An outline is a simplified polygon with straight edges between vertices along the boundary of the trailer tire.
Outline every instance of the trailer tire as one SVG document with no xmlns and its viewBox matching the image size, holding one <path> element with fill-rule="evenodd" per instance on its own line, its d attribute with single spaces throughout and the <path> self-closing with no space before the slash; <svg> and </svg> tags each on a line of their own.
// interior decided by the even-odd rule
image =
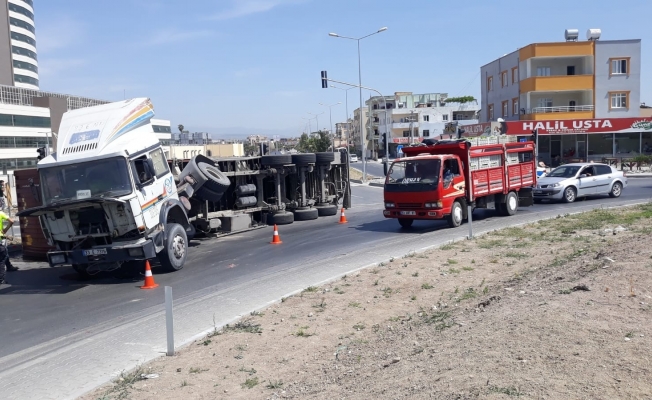
<svg viewBox="0 0 652 400">
<path fill-rule="evenodd" d="M 314 220 L 318 218 L 319 214 L 319 213 L 318 209 L 314 208 L 309 208 L 307 209 L 297 209 L 293 211 L 295 221 L 301 221 Z"/>
<path fill-rule="evenodd" d="M 89 265 L 87 264 L 72 264 L 72 267 L 77 273 L 81 279 L 86 280 L 91 278 L 91 274 L 88 273 L 88 269 Z"/>
<path fill-rule="evenodd" d="M 292 164 L 292 155 L 265 155 L 267 156 L 262 156 L 261 161 L 261 165 L 266 166 L 280 166 L 290 164 Z"/>
<path fill-rule="evenodd" d="M 459 201 L 455 201 L 451 208 L 451 213 L 448 217 L 448 223 L 451 228 L 459 227 L 462 223 L 463 219 L 463 210 L 461 205 Z"/>
<path fill-rule="evenodd" d="M 316 163 L 321 165 L 326 164 L 330 164 L 335 160 L 335 156 L 333 152 L 317 152 L 319 153 L 315 153 L 316 159 Z"/>
<path fill-rule="evenodd" d="M 208 179 L 205 185 L 210 189 L 215 192 L 224 192 L 230 187 L 231 183 L 228 177 L 221 171 L 217 167 L 210 165 L 206 163 L 201 162 L 197 165 L 200 170 Z"/>
<path fill-rule="evenodd" d="M 505 199 L 504 208 L 504 215 L 507 216 L 512 216 L 516 214 L 518 207 L 518 197 L 515 192 L 509 192 Z"/>
<path fill-rule="evenodd" d="M 337 214 L 338 208 L 336 205 L 321 205 L 323 206 L 318 206 L 314 207 L 318 210 L 318 213 L 319 217 L 329 216 L 333 216 Z"/>
<path fill-rule="evenodd" d="M 316 162 L 316 158 L 315 154 L 311 153 L 306 153 L 308 154 L 295 154 L 291 156 L 292 162 L 294 164 L 298 166 L 305 166 L 310 164 L 314 164 Z"/>
<path fill-rule="evenodd" d="M 267 225 L 285 225 L 290 224 L 294 222 L 294 214 L 286 211 L 281 212 L 273 213 L 268 214 L 267 219 Z"/>
<path fill-rule="evenodd" d="M 412 219 L 399 218 L 398 221 L 402 229 L 408 229 L 412 227 L 414 220 Z"/>
<path fill-rule="evenodd" d="M 171 223 L 166 226 L 167 241 L 166 242 L 165 249 L 159 253 L 158 258 L 164 270 L 170 272 L 181 270 L 184 266 L 187 255 L 188 243 L 186 231 L 180 224 Z"/>
</svg>

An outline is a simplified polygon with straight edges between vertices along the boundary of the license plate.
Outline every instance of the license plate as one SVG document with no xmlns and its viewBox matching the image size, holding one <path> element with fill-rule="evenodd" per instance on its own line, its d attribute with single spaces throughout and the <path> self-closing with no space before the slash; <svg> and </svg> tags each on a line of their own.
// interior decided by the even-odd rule
<svg viewBox="0 0 652 400">
<path fill-rule="evenodd" d="M 416 212 L 414 211 L 401 211 L 400 214 L 403 215 L 416 215 Z"/>
<path fill-rule="evenodd" d="M 535 190 L 534 193 L 535 194 L 543 194 L 543 191 L 539 190 Z"/>
<path fill-rule="evenodd" d="M 83 250 L 82 252 L 84 256 L 88 256 L 105 255 L 107 254 L 107 250 L 105 249 L 92 249 L 90 250 Z"/>
</svg>

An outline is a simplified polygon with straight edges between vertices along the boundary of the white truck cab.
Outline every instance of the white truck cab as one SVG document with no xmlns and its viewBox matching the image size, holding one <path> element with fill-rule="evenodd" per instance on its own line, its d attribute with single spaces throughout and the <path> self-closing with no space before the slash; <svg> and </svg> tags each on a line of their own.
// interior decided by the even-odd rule
<svg viewBox="0 0 652 400">
<path fill-rule="evenodd" d="M 172 270 L 181 269 L 185 260 L 188 238 L 194 231 L 188 220 L 186 209 L 179 200 L 178 190 L 161 145 L 153 131 L 150 120 L 154 115 L 153 106 L 148 98 L 137 98 L 113 103 L 70 111 L 64 114 L 57 139 L 56 152 L 40 161 L 37 166 L 42 188 L 42 206 L 23 211 L 18 216 L 39 216 L 46 239 L 58 249 L 47 254 L 50 265 L 70 264 L 82 275 L 119 268 L 125 262 L 158 257 L 163 267 Z"/>
</svg>

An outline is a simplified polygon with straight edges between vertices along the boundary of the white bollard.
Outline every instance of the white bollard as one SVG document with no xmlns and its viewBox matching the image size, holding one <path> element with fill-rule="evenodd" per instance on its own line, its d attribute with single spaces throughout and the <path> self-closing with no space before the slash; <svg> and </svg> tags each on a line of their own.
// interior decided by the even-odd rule
<svg viewBox="0 0 652 400">
<path fill-rule="evenodd" d="M 472 217 L 472 206 L 469 205 L 468 208 L 468 220 L 469 230 L 469 234 L 467 238 L 469 240 L 473 239 Z"/>
<path fill-rule="evenodd" d="M 167 356 L 174 356 L 174 340 L 173 317 L 173 305 L 172 288 L 168 286 L 165 286 L 165 296 L 166 318 L 167 340 Z"/>
</svg>

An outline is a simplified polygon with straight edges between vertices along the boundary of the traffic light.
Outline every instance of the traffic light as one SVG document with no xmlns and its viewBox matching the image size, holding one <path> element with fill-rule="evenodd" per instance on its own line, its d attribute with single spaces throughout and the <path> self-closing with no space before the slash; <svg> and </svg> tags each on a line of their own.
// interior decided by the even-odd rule
<svg viewBox="0 0 652 400">
<path fill-rule="evenodd" d="M 41 160 L 46 157 L 46 148 L 44 147 L 39 147 L 41 148 L 37 148 L 37 154 L 38 152 L 37 160 Z"/>
<path fill-rule="evenodd" d="M 321 76 L 322 88 L 328 88 L 327 71 L 321 71 Z"/>
<path fill-rule="evenodd" d="M 538 139 L 538 131 L 539 130 L 535 129 L 531 131 L 532 135 L 532 140 L 536 143 Z"/>
</svg>

